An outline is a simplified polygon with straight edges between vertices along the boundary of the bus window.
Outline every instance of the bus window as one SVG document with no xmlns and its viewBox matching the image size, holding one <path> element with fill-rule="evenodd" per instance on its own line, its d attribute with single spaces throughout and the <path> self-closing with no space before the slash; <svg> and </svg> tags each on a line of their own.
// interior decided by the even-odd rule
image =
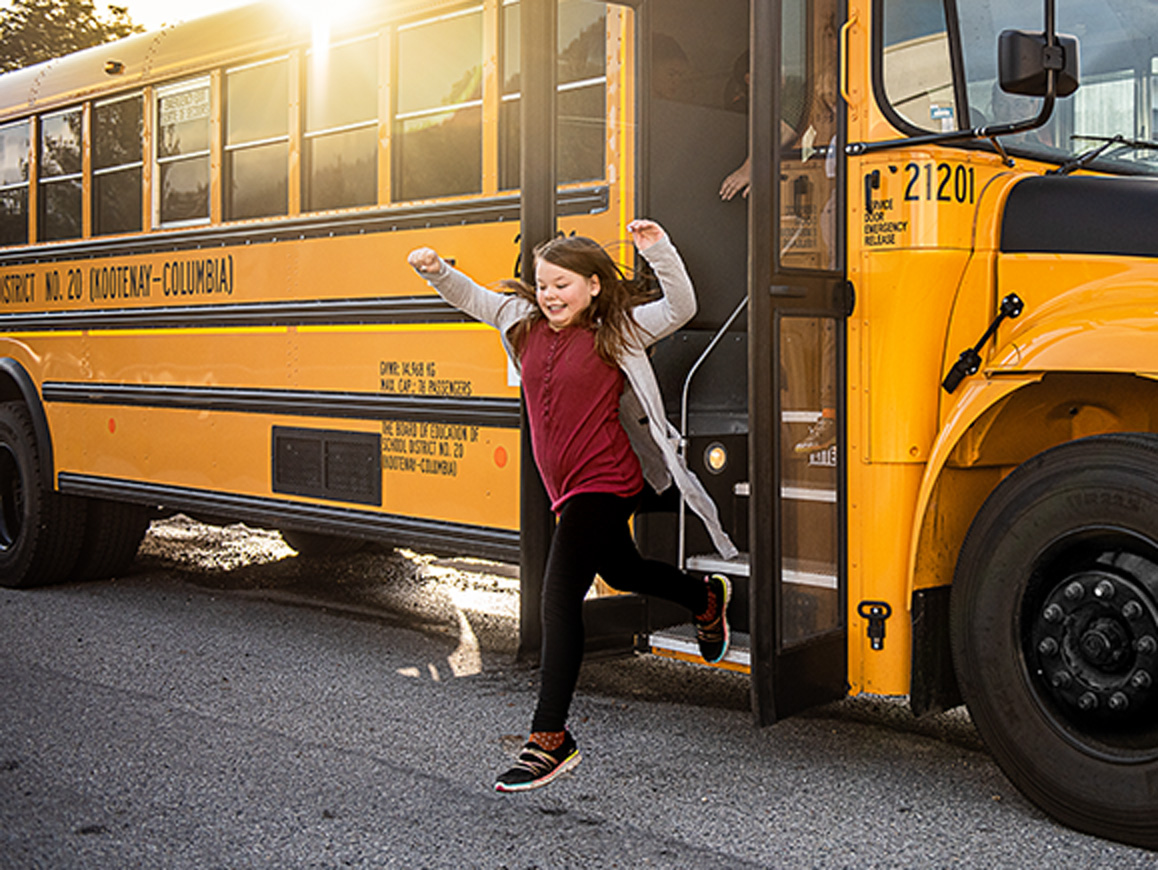
<svg viewBox="0 0 1158 870">
<path fill-rule="evenodd" d="M 289 119 L 286 100 L 277 99 L 280 94 L 288 97 L 288 61 L 283 58 L 230 70 L 226 73 L 225 152 L 225 212 L 228 219 L 255 218 L 286 214 L 288 209 Z"/>
<path fill-rule="evenodd" d="M 0 245 L 22 244 L 28 242 L 28 192 L 30 137 L 30 126 L 28 121 L 23 121 L 0 128 Z"/>
<path fill-rule="evenodd" d="M 883 62 L 884 88 L 888 103 L 901 119 L 916 128 L 938 132 L 956 130 L 958 121 L 954 95 L 948 31 L 942 4 L 925 2 L 921 0 L 888 0 L 885 4 Z"/>
<path fill-rule="evenodd" d="M 143 101 L 140 94 L 95 104 L 93 110 L 93 178 L 92 201 L 93 235 L 138 232 L 142 229 L 142 168 Z"/>
<path fill-rule="evenodd" d="M 81 150 L 82 132 L 82 111 L 78 108 L 43 116 L 41 120 L 39 164 L 40 219 L 39 234 L 42 241 L 51 241 L 79 238 L 81 234 L 82 180 Z"/>
<path fill-rule="evenodd" d="M 396 150 L 394 199 L 403 200 L 478 193 L 482 188 L 482 13 L 480 7 L 399 28 L 398 34 L 397 95 L 394 135 Z"/>
<path fill-rule="evenodd" d="M 155 203 L 161 225 L 178 225 L 205 222 L 209 219 L 210 98 L 209 78 L 201 78 L 157 89 L 157 133 L 156 158 L 159 183 Z"/>
<path fill-rule="evenodd" d="M 304 209 L 310 211 L 371 205 L 377 203 L 378 44 L 376 36 L 310 52 L 306 100 L 305 145 L 306 180 L 304 194 Z"/>
<path fill-rule="evenodd" d="M 592 0 L 563 0 L 558 6 L 557 129 L 557 182 L 562 184 L 602 179 L 605 174 L 606 106 L 606 5 Z M 501 166 L 500 186 L 503 190 L 519 187 L 520 159 L 520 105 L 519 4 L 511 1 L 503 6 L 503 92 L 500 119 Z"/>
</svg>

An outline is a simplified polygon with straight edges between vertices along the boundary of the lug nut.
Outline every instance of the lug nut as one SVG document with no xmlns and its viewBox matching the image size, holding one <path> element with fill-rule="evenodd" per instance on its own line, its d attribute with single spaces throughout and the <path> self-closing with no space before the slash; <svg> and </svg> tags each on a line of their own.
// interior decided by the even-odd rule
<svg viewBox="0 0 1158 870">
<path fill-rule="evenodd" d="M 1127 696 L 1120 692 L 1115 692 L 1110 698 L 1108 703 L 1111 710 L 1118 712 L 1126 710 L 1129 705 L 1129 700 Z"/>
<path fill-rule="evenodd" d="M 1066 586 L 1064 593 L 1065 597 L 1071 601 L 1076 601 L 1082 598 L 1085 591 L 1083 586 L 1080 582 L 1074 581 Z"/>
<path fill-rule="evenodd" d="M 1057 671 L 1051 678 L 1051 684 L 1054 688 L 1061 689 L 1068 688 L 1072 683 L 1073 679 L 1071 675 L 1068 671 Z"/>
<path fill-rule="evenodd" d="M 1097 598 L 1108 599 L 1113 597 L 1115 593 L 1115 587 L 1109 580 L 1101 580 L 1095 585 L 1094 593 Z"/>
<path fill-rule="evenodd" d="M 1158 650 L 1158 643 L 1153 636 L 1146 635 L 1135 641 L 1135 648 L 1138 652 L 1146 654 L 1151 654 Z"/>
<path fill-rule="evenodd" d="M 1093 711 L 1098 705 L 1098 699 L 1092 692 L 1086 692 L 1079 697 L 1078 702 L 1079 708 L 1084 711 Z"/>
<path fill-rule="evenodd" d="M 1038 646 L 1038 651 L 1043 655 L 1048 656 L 1052 656 L 1057 654 L 1059 648 L 1056 640 L 1050 637 L 1047 637 L 1040 642 Z"/>
<path fill-rule="evenodd" d="M 1144 689 L 1149 687 L 1152 683 L 1152 678 L 1149 672 L 1142 670 L 1134 672 L 1130 680 L 1131 686 L 1138 689 Z"/>
<path fill-rule="evenodd" d="M 1046 607 L 1042 614 L 1045 621 L 1051 623 L 1056 623 L 1061 621 L 1064 616 L 1064 611 L 1058 604 L 1054 603 Z"/>
<path fill-rule="evenodd" d="M 1122 609 L 1122 615 L 1127 619 L 1135 619 L 1141 616 L 1143 612 L 1141 605 L 1136 601 L 1133 600 L 1126 603 Z"/>
</svg>

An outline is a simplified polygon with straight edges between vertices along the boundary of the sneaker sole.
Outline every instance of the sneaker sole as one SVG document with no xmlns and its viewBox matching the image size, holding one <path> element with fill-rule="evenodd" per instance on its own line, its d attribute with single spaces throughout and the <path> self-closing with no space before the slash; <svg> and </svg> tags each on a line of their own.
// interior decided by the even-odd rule
<svg viewBox="0 0 1158 870">
<path fill-rule="evenodd" d="M 722 577 L 725 588 L 724 600 L 722 604 L 723 610 L 723 639 L 721 651 L 718 656 L 712 659 L 705 659 L 706 664 L 717 664 L 725 658 L 730 645 L 730 627 L 727 616 L 727 607 L 731 600 L 732 594 L 732 584 L 730 578 L 723 575 L 717 575 Z"/>
<path fill-rule="evenodd" d="M 496 791 L 504 793 L 512 793 L 532 790 L 547 785 L 563 774 L 568 772 L 576 767 L 583 758 L 577 749 L 548 774 L 541 778 L 520 784 L 508 785 L 501 783 L 496 783 L 494 787 Z"/>
</svg>

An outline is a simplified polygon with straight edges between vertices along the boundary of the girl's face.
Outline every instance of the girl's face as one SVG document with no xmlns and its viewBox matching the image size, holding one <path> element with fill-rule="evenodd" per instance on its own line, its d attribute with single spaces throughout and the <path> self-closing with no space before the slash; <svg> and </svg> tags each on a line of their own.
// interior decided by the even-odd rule
<svg viewBox="0 0 1158 870">
<path fill-rule="evenodd" d="M 537 301 L 550 326 L 557 331 L 572 325 L 600 291 L 600 282 L 597 275 L 586 277 L 545 260 L 539 260 L 536 267 Z"/>
</svg>

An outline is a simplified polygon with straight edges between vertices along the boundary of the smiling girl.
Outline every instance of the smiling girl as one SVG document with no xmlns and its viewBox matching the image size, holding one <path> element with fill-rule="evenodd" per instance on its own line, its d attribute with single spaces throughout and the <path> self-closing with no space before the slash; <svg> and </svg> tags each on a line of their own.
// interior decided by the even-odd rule
<svg viewBox="0 0 1158 870">
<path fill-rule="evenodd" d="M 586 237 L 557 238 L 535 248 L 535 287 L 507 281 L 515 293 L 499 293 L 482 287 L 444 262 L 430 247 L 412 250 L 408 262 L 452 305 L 498 329 L 505 348 L 521 374 L 534 456 L 557 519 L 543 582 L 540 692 L 529 739 L 514 766 L 496 779 L 497 791 L 521 791 L 544 785 L 578 764 L 581 755 L 565 724 L 583 656 L 582 602 L 597 573 L 615 589 L 672 600 L 689 609 L 695 623 L 702 657 L 712 663 L 722 660 L 730 640 L 726 613 L 731 584 L 722 574 L 697 579 L 666 563 L 641 557 L 628 526 L 646 482 L 660 493 L 674 481 L 693 510 L 701 517 L 718 551 L 728 559 L 737 551 L 720 525 L 714 503 L 678 455 L 679 434 L 667 420 L 656 378 L 645 353 L 648 347 L 689 321 L 696 309 L 694 289 L 676 249 L 658 223 L 637 219 L 626 226 L 637 248 L 653 268 L 663 293 L 657 297 L 641 276 L 629 280 L 601 246 Z"/>
</svg>

